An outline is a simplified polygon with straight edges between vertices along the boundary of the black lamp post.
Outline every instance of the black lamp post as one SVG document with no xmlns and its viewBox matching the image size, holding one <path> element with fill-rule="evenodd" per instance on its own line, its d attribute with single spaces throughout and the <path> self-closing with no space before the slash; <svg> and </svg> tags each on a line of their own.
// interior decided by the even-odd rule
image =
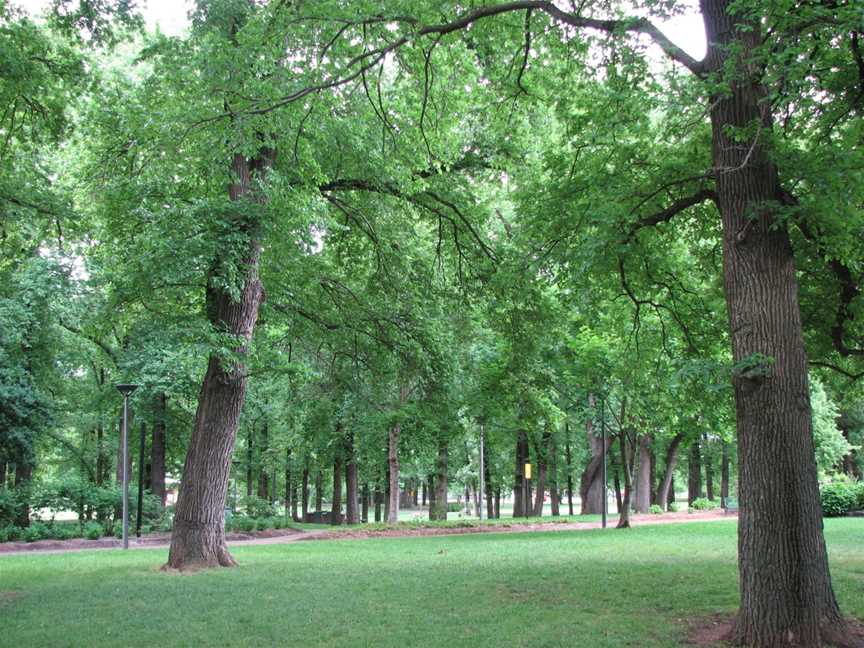
<svg viewBox="0 0 864 648">
<path fill-rule="evenodd" d="M 128 401 L 130 396 L 138 387 L 138 385 L 130 384 L 119 384 L 115 386 L 123 396 L 123 411 L 121 435 L 121 451 L 123 463 L 122 470 L 122 486 L 123 490 L 122 499 L 122 534 L 123 548 L 127 550 L 129 545 L 128 536 L 128 482 L 129 478 L 128 471 L 129 466 L 128 445 Z"/>
</svg>

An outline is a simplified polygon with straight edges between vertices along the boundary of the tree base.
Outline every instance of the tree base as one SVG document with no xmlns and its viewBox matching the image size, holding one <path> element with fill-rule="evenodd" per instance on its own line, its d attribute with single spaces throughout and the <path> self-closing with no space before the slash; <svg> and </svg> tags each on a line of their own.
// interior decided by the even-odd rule
<svg viewBox="0 0 864 648">
<path fill-rule="evenodd" d="M 163 566 L 162 570 L 172 570 L 187 572 L 220 567 L 236 567 L 237 563 L 228 550 L 222 524 L 198 524 L 175 520 L 175 527 L 172 533 L 168 562 Z"/>
<path fill-rule="evenodd" d="M 819 629 L 815 640 L 803 641 L 801 637 L 787 631 L 775 637 L 743 637 L 738 630 L 736 619 L 732 618 L 715 616 L 696 620 L 691 623 L 687 636 L 687 643 L 696 646 L 715 646 L 722 644 L 733 646 L 746 646 L 752 648 L 864 648 L 864 624 L 853 619 L 844 620 L 830 624 L 823 624 Z"/>
</svg>

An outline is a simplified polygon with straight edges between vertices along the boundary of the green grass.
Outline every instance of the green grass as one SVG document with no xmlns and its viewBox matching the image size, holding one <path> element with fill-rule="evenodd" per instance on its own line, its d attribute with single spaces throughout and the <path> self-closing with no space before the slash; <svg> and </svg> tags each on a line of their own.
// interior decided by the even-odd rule
<svg viewBox="0 0 864 648">
<path fill-rule="evenodd" d="M 240 568 L 181 575 L 158 572 L 167 555 L 164 550 L 102 551 L 0 557 L 0 646 L 271 646 L 515 646 L 624 646 L 661 647 L 681 645 L 685 618 L 734 611 L 737 603 L 735 523 L 731 521 L 642 527 L 626 531 L 545 532 L 312 542 L 234 548 Z M 853 519 L 825 520 L 833 577 L 839 600 L 847 613 L 864 618 L 864 521 Z"/>
<path fill-rule="evenodd" d="M 518 518 L 504 517 L 490 520 L 486 519 L 480 520 L 475 517 L 458 517 L 451 513 L 446 520 L 433 520 L 417 517 L 410 519 L 402 519 L 393 525 L 383 522 L 372 522 L 355 525 L 342 525 L 334 526 L 329 524 L 288 522 L 287 527 L 307 531 L 329 530 L 335 533 L 342 531 L 369 530 L 375 531 L 397 529 L 432 528 L 462 528 L 483 526 L 484 527 L 503 527 L 507 528 L 528 525 L 545 524 L 550 525 L 574 522 L 598 522 L 602 519 L 600 515 L 578 515 L 570 516 Z M 610 525 L 614 525 L 618 516 L 610 516 Z"/>
</svg>

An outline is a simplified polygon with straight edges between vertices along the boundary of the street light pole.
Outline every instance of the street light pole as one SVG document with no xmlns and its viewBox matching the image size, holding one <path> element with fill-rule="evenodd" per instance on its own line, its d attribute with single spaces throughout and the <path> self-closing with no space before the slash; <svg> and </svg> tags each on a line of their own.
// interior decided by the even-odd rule
<svg viewBox="0 0 864 648">
<path fill-rule="evenodd" d="M 129 544 L 128 535 L 128 504 L 129 494 L 128 489 L 129 473 L 128 436 L 128 400 L 130 395 L 136 390 L 138 386 L 133 384 L 119 384 L 115 386 L 123 396 L 123 411 L 121 435 L 121 451 L 123 464 L 122 469 L 122 540 L 124 549 L 128 549 Z"/>
<path fill-rule="evenodd" d="M 603 459 L 602 474 L 603 487 L 602 510 L 602 528 L 607 528 L 607 511 L 608 503 L 607 480 L 607 448 L 605 422 L 605 396 L 601 400 L 601 432 Z"/>
</svg>

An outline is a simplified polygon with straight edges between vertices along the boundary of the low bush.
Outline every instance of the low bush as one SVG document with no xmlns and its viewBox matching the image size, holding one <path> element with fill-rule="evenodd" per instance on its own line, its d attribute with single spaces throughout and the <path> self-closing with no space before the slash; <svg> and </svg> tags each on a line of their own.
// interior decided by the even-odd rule
<svg viewBox="0 0 864 648">
<path fill-rule="evenodd" d="M 709 510 L 713 510 L 719 508 L 719 502 L 705 498 L 696 498 L 688 508 L 693 511 Z"/>
<path fill-rule="evenodd" d="M 668 505 L 668 511 L 671 512 L 680 512 L 681 510 L 681 506 L 678 502 L 673 502 Z"/>
<path fill-rule="evenodd" d="M 49 527 L 50 537 L 59 540 L 69 540 L 80 536 L 80 532 L 77 524 L 56 524 Z"/>
<path fill-rule="evenodd" d="M 650 513 L 655 514 L 661 514 L 664 512 L 662 507 L 660 505 L 654 504 L 655 505 L 651 505 L 649 509 Z"/>
<path fill-rule="evenodd" d="M 275 510 L 271 502 L 255 496 L 248 496 L 240 499 L 240 505 L 248 517 L 255 518 L 269 517 L 275 515 Z"/>
<path fill-rule="evenodd" d="M 458 513 L 462 511 L 462 505 L 458 502 L 448 502 L 447 508 L 447 512 L 453 512 Z"/>
<path fill-rule="evenodd" d="M 33 542 L 51 538 L 51 531 L 48 526 L 40 522 L 33 522 L 30 526 L 24 529 L 22 535 L 22 539 L 27 542 Z"/>
<path fill-rule="evenodd" d="M 845 515 L 849 512 L 858 508 L 860 500 L 859 488 L 857 484 L 840 482 L 833 482 L 822 486 L 820 492 L 823 514 L 828 517 L 840 516 Z"/>
<path fill-rule="evenodd" d="M 0 526 L 0 542 L 10 542 L 19 540 L 21 538 L 22 530 L 18 527 L 14 525 Z"/>
<path fill-rule="evenodd" d="M 101 538 L 104 530 L 102 524 L 95 522 L 89 522 L 84 525 L 83 532 L 83 536 L 88 539 L 92 540 L 96 540 Z"/>
</svg>

